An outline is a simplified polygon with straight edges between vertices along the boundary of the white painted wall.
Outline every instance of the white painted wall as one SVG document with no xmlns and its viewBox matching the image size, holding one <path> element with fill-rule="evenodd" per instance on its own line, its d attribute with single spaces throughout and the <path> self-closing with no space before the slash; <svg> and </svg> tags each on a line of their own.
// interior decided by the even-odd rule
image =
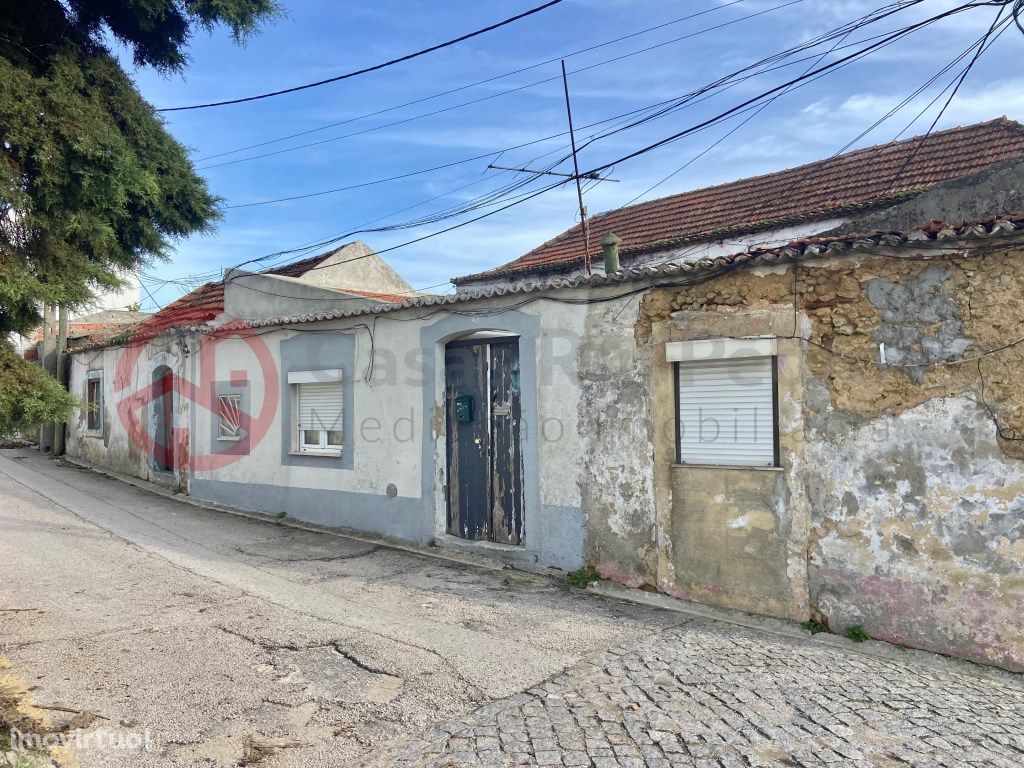
<svg viewBox="0 0 1024 768">
<path fill-rule="evenodd" d="M 196 405 L 188 397 L 176 396 L 176 427 L 186 429 L 194 456 L 189 482 L 216 481 L 252 488 L 268 487 L 339 492 L 339 505 L 349 493 L 377 497 L 384 516 L 389 504 L 406 500 L 423 504 L 438 536 L 445 533 L 445 433 L 443 416 L 435 418 L 435 407 L 443 414 L 444 340 L 430 346 L 435 374 L 423 377 L 421 330 L 453 315 L 448 311 L 405 310 L 377 316 L 258 330 L 258 344 L 265 344 L 274 362 L 272 388 L 278 401 L 265 435 L 249 447 L 249 453 L 221 466 L 204 465 L 201 458 L 211 455 L 216 415 L 204 404 Z M 213 381 L 227 382 L 244 372 L 249 381 L 250 413 L 260 414 L 266 398 L 261 364 L 250 343 L 240 338 L 160 337 L 145 346 L 134 365 L 118 364 L 128 353 L 123 347 L 72 354 L 71 390 L 84 399 L 88 370 L 104 370 L 105 427 L 100 435 L 87 433 L 84 411 L 75 413 L 69 425 L 68 453 L 123 473 L 153 479 L 145 451 L 146 439 L 130 435 L 116 405 L 128 395 L 149 387 L 155 367 L 167 364 L 182 380 L 208 388 Z M 579 548 L 582 552 L 581 475 L 585 454 L 579 423 L 579 346 L 585 330 L 587 307 L 540 299 L 513 311 L 538 319 L 540 334 L 535 347 L 537 418 L 522 427 L 536 438 L 537 498 L 541 509 L 577 510 L 568 526 L 579 528 Z M 350 461 L 306 456 L 299 467 L 281 460 L 284 411 L 280 381 L 282 341 L 298 337 L 325 338 L 331 331 L 351 334 L 354 339 L 353 405 L 345 415 L 344 429 L 353 440 Z M 503 329 L 502 307 L 522 303 L 522 296 L 474 303 L 473 309 L 487 312 L 476 325 L 480 328 Z M 527 543 L 536 547 L 541 530 L 526 530 Z M 301 517 L 301 509 L 262 509 Z M 432 456 L 436 477 L 423 477 Z M 310 360 L 309 370 L 324 368 L 317 360 Z M 393 484 L 395 493 L 388 497 L 388 486 Z"/>
</svg>

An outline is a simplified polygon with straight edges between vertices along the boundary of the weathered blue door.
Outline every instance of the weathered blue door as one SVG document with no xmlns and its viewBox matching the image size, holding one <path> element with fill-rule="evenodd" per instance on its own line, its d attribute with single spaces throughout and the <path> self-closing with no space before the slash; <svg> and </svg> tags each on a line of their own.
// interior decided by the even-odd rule
<svg viewBox="0 0 1024 768">
<path fill-rule="evenodd" d="M 523 536 L 523 484 L 518 339 L 469 340 L 450 343 L 446 349 L 447 520 L 449 533 L 463 538 L 519 545 Z"/>
</svg>

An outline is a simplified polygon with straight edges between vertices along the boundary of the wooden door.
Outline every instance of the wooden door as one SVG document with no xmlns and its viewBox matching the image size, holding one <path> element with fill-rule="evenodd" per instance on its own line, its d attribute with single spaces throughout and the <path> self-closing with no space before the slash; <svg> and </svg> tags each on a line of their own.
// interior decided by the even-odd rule
<svg viewBox="0 0 1024 768">
<path fill-rule="evenodd" d="M 447 520 L 449 534 L 468 539 L 520 545 L 523 537 L 523 484 L 518 339 L 455 341 L 446 348 Z"/>
</svg>

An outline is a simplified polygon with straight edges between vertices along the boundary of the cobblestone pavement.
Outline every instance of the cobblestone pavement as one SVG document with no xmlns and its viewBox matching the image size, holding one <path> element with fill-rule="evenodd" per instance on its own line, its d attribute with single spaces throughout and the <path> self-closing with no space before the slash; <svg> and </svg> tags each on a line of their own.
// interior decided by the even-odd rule
<svg viewBox="0 0 1024 768">
<path fill-rule="evenodd" d="M 631 647 L 611 649 L 532 689 L 481 708 L 472 715 L 364 762 L 363 766 L 407 768 L 413 766 L 510 766 L 514 765 L 620 767 L 693 766 L 723 768 L 738 766 L 1024 766 L 1024 677 L 885 646 L 886 652 L 878 656 L 699 619 Z"/>
</svg>

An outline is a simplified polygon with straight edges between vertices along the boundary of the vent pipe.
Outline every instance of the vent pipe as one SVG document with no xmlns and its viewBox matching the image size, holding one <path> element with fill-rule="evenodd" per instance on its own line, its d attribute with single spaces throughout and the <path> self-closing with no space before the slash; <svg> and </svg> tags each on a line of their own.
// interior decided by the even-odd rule
<svg viewBox="0 0 1024 768">
<path fill-rule="evenodd" d="M 603 237 L 601 242 L 604 258 L 605 274 L 611 274 L 620 271 L 619 251 L 619 247 L 622 240 L 611 232 Z"/>
</svg>

